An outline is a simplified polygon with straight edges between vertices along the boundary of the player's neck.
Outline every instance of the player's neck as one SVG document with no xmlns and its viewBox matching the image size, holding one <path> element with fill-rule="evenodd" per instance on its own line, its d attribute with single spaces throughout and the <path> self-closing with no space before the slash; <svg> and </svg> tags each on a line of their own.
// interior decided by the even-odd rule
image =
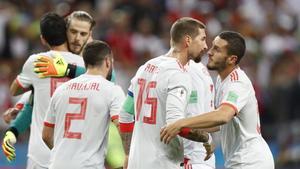
<svg viewBox="0 0 300 169">
<path fill-rule="evenodd" d="M 99 75 L 105 78 L 107 74 L 108 73 L 104 73 L 106 72 L 100 68 L 96 67 L 92 67 L 94 68 L 88 68 L 86 72 L 86 74 L 91 75 Z"/>
<path fill-rule="evenodd" d="M 222 81 L 235 69 L 239 66 L 237 65 L 232 65 L 234 66 L 229 66 L 224 69 L 225 70 L 218 71 L 218 75 L 219 74 Z"/>
<path fill-rule="evenodd" d="M 64 44 L 57 46 L 51 46 L 50 49 L 56 51 L 64 51 L 68 52 L 69 51 L 66 44 L 64 42 Z"/>
<path fill-rule="evenodd" d="M 170 57 L 176 58 L 182 65 L 186 65 L 188 62 L 189 61 L 187 55 L 187 51 L 182 49 L 180 49 L 176 47 L 171 47 L 167 54 L 166 55 Z"/>
</svg>

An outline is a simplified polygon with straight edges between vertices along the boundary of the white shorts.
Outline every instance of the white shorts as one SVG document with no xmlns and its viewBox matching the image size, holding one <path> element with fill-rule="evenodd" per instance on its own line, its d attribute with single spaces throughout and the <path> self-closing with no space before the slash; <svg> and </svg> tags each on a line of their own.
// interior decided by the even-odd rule
<svg viewBox="0 0 300 169">
<path fill-rule="evenodd" d="M 26 169 L 47 169 L 47 167 L 43 167 L 38 164 L 32 160 L 33 159 L 28 158 L 27 163 L 27 165 Z"/>
</svg>

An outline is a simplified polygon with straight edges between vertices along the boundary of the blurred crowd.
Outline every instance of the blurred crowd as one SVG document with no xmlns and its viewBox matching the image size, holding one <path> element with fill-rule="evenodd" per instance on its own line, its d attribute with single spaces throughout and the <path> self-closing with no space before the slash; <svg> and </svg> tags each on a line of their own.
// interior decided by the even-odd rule
<svg viewBox="0 0 300 169">
<path fill-rule="evenodd" d="M 256 89 L 260 112 L 263 135 L 268 142 L 273 142 L 278 148 L 276 155 L 277 168 L 297 167 L 300 162 L 300 45 L 300 17 L 300 0 L 80 0 L 68 0 L 64 1 L 56 0 L 0 0 L 0 113 L 14 105 L 16 98 L 9 96 L 9 87 L 11 82 L 21 70 L 23 64 L 30 54 L 46 50 L 41 44 L 39 34 L 39 18 L 48 11 L 55 11 L 61 15 L 66 16 L 75 10 L 84 10 L 91 14 L 97 22 L 96 26 L 93 30 L 93 37 L 107 42 L 113 47 L 117 77 L 117 82 L 126 91 L 131 78 L 139 66 L 147 60 L 165 53 L 169 47 L 169 32 L 171 24 L 178 18 L 184 16 L 190 16 L 200 20 L 207 25 L 208 45 L 209 47 L 213 38 L 222 30 L 234 30 L 239 32 L 245 37 L 247 45 L 247 54 L 240 65 L 250 77 Z M 1 122 L 1 129 L 5 130 L 5 125 Z"/>
</svg>

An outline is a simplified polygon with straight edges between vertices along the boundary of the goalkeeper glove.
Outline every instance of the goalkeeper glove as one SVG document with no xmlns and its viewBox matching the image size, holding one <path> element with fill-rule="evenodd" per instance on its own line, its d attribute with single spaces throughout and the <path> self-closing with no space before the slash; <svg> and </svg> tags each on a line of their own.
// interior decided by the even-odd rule
<svg viewBox="0 0 300 169">
<path fill-rule="evenodd" d="M 4 154 L 9 162 L 13 162 L 11 161 L 15 160 L 16 156 L 15 149 L 13 145 L 15 144 L 17 140 L 16 141 L 16 137 L 15 135 L 12 131 L 8 130 L 5 134 L 2 145 L 2 149 Z"/>
<path fill-rule="evenodd" d="M 37 61 L 34 62 L 34 72 L 37 73 L 40 78 L 55 77 L 62 77 L 67 76 L 69 77 L 74 75 L 76 70 L 76 65 L 68 64 L 65 60 L 61 55 L 60 53 L 56 52 L 55 52 L 53 58 L 44 56 L 39 56 L 37 60 Z"/>
</svg>

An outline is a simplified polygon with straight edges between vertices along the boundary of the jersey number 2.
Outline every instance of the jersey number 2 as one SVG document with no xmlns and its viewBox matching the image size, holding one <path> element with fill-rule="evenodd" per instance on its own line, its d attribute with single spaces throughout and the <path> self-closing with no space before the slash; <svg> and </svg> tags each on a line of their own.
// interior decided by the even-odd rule
<svg viewBox="0 0 300 169">
<path fill-rule="evenodd" d="M 70 129 L 71 124 L 72 120 L 84 120 L 85 118 L 87 102 L 87 98 L 76 98 L 70 97 L 69 100 L 69 104 L 76 104 L 80 105 L 80 113 L 66 113 L 65 120 L 64 134 L 64 138 L 78 139 L 82 139 L 81 138 L 82 133 L 78 132 L 73 132 L 69 131 Z"/>
<path fill-rule="evenodd" d="M 156 87 L 156 81 L 151 81 L 147 84 L 147 88 L 146 85 L 146 80 L 144 79 L 138 79 L 139 91 L 137 99 L 136 109 L 137 111 L 137 115 L 136 117 L 138 122 L 142 108 L 143 104 L 147 104 L 151 106 L 151 108 L 150 117 L 144 116 L 143 118 L 143 122 L 145 123 L 152 124 L 156 124 L 157 103 L 157 98 L 151 97 L 150 98 L 149 93 L 150 89 L 152 89 Z M 143 95 L 145 88 L 146 86 L 146 98 L 143 102 Z"/>
</svg>

